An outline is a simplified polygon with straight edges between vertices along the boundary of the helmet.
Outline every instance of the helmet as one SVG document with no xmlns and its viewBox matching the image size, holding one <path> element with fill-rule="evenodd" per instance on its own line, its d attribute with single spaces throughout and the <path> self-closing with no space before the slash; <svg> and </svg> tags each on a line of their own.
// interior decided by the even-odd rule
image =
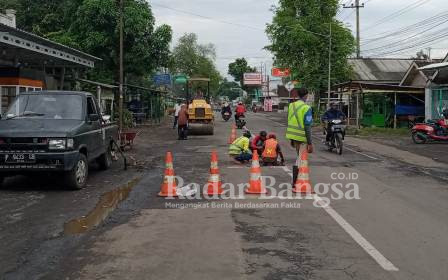
<svg viewBox="0 0 448 280">
<path fill-rule="evenodd" d="M 267 132 L 265 131 L 261 131 L 259 135 L 263 137 L 267 137 Z"/>
<path fill-rule="evenodd" d="M 251 138 L 252 135 L 251 135 L 250 131 L 245 131 L 243 135 L 244 137 Z"/>
<path fill-rule="evenodd" d="M 268 139 L 276 139 L 276 135 L 273 133 L 272 133 L 268 135 Z"/>
<path fill-rule="evenodd" d="M 243 104 L 242 101 L 239 101 L 238 104 L 241 105 Z"/>
</svg>

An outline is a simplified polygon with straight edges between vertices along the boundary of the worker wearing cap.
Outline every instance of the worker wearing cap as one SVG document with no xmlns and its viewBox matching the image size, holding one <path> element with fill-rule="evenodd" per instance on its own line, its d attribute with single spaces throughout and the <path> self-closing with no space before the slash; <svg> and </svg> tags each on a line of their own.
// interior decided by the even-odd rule
<svg viewBox="0 0 448 280">
<path fill-rule="evenodd" d="M 229 155 L 238 163 L 243 163 L 251 160 L 252 159 L 252 155 L 250 151 L 249 145 L 250 143 L 251 133 L 247 130 L 243 135 L 235 140 L 229 147 Z"/>
<path fill-rule="evenodd" d="M 287 139 L 291 140 L 291 145 L 296 149 L 297 153 L 297 158 L 296 163 L 293 167 L 293 186 L 297 180 L 298 174 L 298 166 L 300 166 L 300 162 L 301 156 L 304 151 L 308 151 L 308 153 L 312 153 L 313 149 L 311 133 L 312 121 L 312 108 L 305 103 L 308 97 L 308 90 L 305 88 L 295 89 L 295 94 L 300 99 L 289 104 L 288 113 L 288 124 L 286 134 Z"/>
<path fill-rule="evenodd" d="M 270 134 L 264 144 L 264 148 L 262 154 L 262 159 L 263 165 L 271 165 L 275 166 L 279 165 L 278 159 L 279 155 L 281 159 L 280 165 L 284 165 L 284 157 L 279 144 L 276 138 L 276 134 Z"/>
</svg>

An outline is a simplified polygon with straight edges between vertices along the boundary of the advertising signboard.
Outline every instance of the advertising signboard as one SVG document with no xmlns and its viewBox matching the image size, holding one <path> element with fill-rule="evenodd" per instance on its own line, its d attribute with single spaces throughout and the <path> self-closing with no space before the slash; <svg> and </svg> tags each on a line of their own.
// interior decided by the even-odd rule
<svg viewBox="0 0 448 280">
<path fill-rule="evenodd" d="M 258 86 L 262 85 L 262 74 L 260 73 L 245 73 L 244 76 L 244 85 L 247 85 Z"/>
<path fill-rule="evenodd" d="M 291 72 L 289 68 L 272 68 L 272 76 L 277 77 L 289 77 L 291 73 Z"/>
</svg>

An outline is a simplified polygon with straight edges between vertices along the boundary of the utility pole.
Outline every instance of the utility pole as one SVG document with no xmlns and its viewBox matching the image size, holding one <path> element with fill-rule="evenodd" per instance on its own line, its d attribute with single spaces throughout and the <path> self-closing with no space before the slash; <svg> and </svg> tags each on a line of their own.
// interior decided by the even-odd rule
<svg viewBox="0 0 448 280">
<path fill-rule="evenodd" d="M 354 9 L 356 9 L 356 35 L 357 53 L 357 58 L 361 58 L 360 41 L 360 8 L 364 8 L 365 7 L 364 2 L 361 6 L 359 3 L 359 0 L 355 0 L 355 4 L 352 3 L 350 6 L 343 5 L 343 8 Z"/>
<path fill-rule="evenodd" d="M 329 26 L 330 24 L 329 31 L 330 29 L 329 36 L 329 58 L 328 81 L 328 90 L 327 95 L 328 93 L 327 100 L 327 108 L 330 108 L 331 90 L 331 69 L 332 65 L 331 61 L 332 45 L 332 24 L 330 21 Z"/>
<path fill-rule="evenodd" d="M 119 67 L 119 125 L 120 133 L 123 129 L 123 84 L 124 80 L 123 57 L 123 0 L 120 0 L 119 7 L 119 34 Z"/>
</svg>

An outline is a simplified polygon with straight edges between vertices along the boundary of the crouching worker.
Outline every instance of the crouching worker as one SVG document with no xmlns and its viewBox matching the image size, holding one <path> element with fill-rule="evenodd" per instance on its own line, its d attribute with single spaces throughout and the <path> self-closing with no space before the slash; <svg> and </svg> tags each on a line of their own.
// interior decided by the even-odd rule
<svg viewBox="0 0 448 280">
<path fill-rule="evenodd" d="M 246 131 L 243 136 L 240 137 L 235 140 L 229 147 L 229 155 L 238 163 L 244 163 L 249 161 L 252 159 L 252 155 L 250 151 L 249 146 L 251 134 L 249 131 Z"/>
<path fill-rule="evenodd" d="M 263 165 L 267 166 L 268 165 L 276 166 L 280 165 L 283 166 L 285 161 L 284 157 L 279 144 L 276 138 L 276 134 L 270 134 L 264 144 L 264 149 L 262 155 L 262 157 Z M 280 156 L 281 161 L 279 163 L 278 158 Z"/>
</svg>

